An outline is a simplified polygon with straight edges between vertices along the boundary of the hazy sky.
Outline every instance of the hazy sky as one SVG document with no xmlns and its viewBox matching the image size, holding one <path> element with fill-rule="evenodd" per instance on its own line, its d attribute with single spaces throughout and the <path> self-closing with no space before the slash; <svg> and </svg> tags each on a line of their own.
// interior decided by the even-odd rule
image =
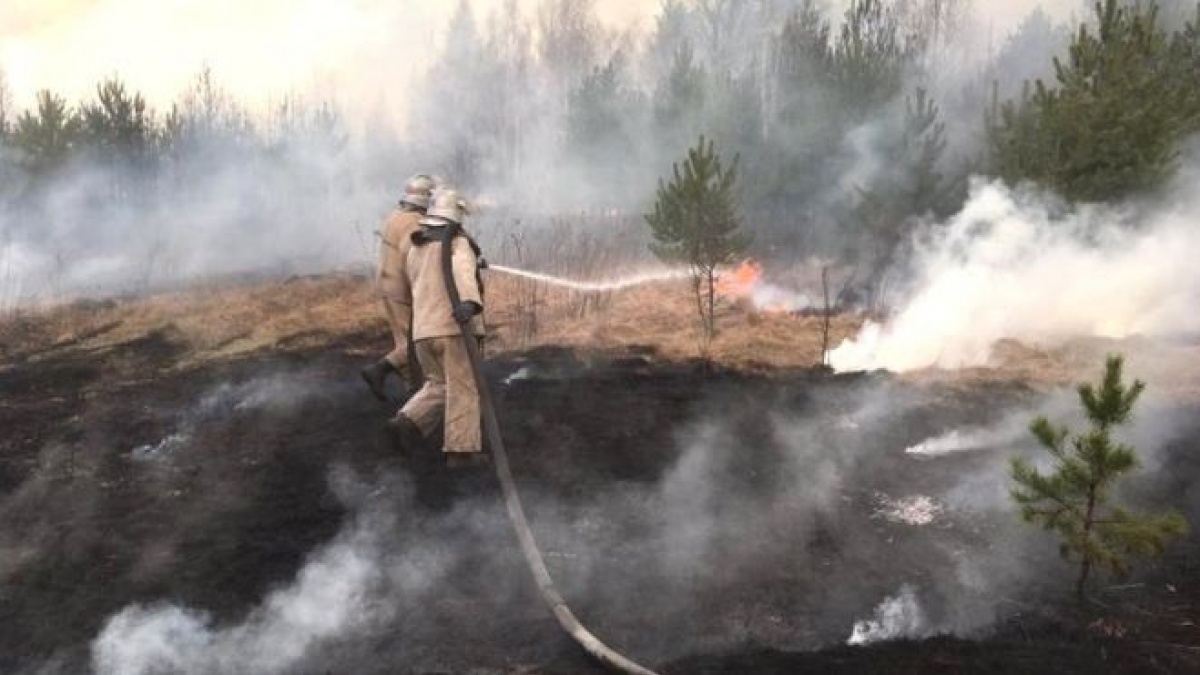
<svg viewBox="0 0 1200 675">
<path fill-rule="evenodd" d="M 353 108 L 402 115 L 405 85 L 426 68 L 455 0 L 0 0 L 0 63 L 19 106 L 29 105 L 37 89 L 49 88 L 75 99 L 86 97 L 101 78 L 116 73 L 158 105 L 174 100 L 205 63 L 211 67 L 219 82 L 239 99 L 260 105 L 290 91 L 335 85 L 342 100 Z M 660 0 L 597 0 L 599 16 L 611 25 L 651 28 Z M 976 0 L 976 6 L 1001 33 L 1038 4 L 1040 0 Z M 483 15 L 504 7 L 503 0 L 472 0 Z M 1079 7 L 1079 0 L 1056 0 L 1059 16 L 1063 7 Z M 519 0 L 525 12 L 536 6 L 538 0 Z"/>
<path fill-rule="evenodd" d="M 264 101 L 286 91 L 333 83 L 354 101 L 370 103 L 393 98 L 386 90 L 399 88 L 428 65 L 428 53 L 437 40 L 455 3 L 449 0 L 79 0 L 1 0 L 0 5 L 0 62 L 19 105 L 28 105 L 37 89 L 50 88 L 74 98 L 85 96 L 99 79 L 116 72 L 155 102 L 171 101 L 206 63 L 212 68 L 218 80 L 241 100 Z M 625 25 L 647 16 L 658 1 L 611 1 L 598 3 L 603 19 Z M 502 6 L 499 0 L 473 0 L 485 14 Z M 531 0 L 521 0 L 527 8 L 537 4 Z"/>
</svg>

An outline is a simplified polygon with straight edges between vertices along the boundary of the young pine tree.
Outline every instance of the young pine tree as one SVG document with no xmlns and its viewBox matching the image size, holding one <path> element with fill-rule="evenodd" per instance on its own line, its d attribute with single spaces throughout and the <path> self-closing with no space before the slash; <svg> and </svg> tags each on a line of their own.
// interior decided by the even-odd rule
<svg viewBox="0 0 1200 675">
<path fill-rule="evenodd" d="M 1134 404 L 1145 388 L 1140 380 L 1127 387 L 1122 378 L 1123 358 L 1115 355 L 1108 358 L 1103 378 L 1098 385 L 1084 384 L 1078 388 L 1080 401 L 1092 426 L 1085 433 L 1073 434 L 1066 426 L 1056 426 L 1044 417 L 1036 418 L 1030 426 L 1033 434 L 1054 459 L 1053 471 L 1045 475 L 1023 458 L 1012 459 L 1011 474 L 1016 485 L 1010 493 L 1020 507 L 1023 519 L 1058 533 L 1062 539 L 1060 551 L 1065 559 L 1079 563 L 1075 592 L 1081 600 L 1092 569 L 1098 567 L 1120 577 L 1128 573 L 1129 557 L 1161 554 L 1170 538 L 1186 532 L 1187 522 L 1177 511 L 1148 515 L 1134 514 L 1119 506 L 1110 504 L 1113 488 L 1118 479 L 1138 467 L 1135 448 L 1112 439 L 1112 428 L 1130 421 Z"/>
<path fill-rule="evenodd" d="M 701 136 L 697 145 L 689 150 L 682 164 L 674 163 L 672 179 L 668 184 L 660 179 L 654 211 L 645 216 L 654 239 L 651 249 L 662 261 L 686 263 L 690 268 L 696 302 L 706 343 L 715 335 L 715 291 L 718 268 L 734 261 L 748 246 L 749 238 L 740 232 L 735 204 L 734 191 L 737 174 L 737 158 L 729 168 L 724 166 L 712 143 Z"/>
<path fill-rule="evenodd" d="M 67 163 L 78 143 L 80 130 L 80 119 L 77 111 L 67 104 L 65 99 L 47 90 L 38 91 L 36 111 L 25 111 L 16 121 L 12 136 L 12 142 L 23 154 L 23 163 L 28 174 L 40 178 L 52 174 Z"/>
<path fill-rule="evenodd" d="M 1187 30 L 1168 34 L 1158 18 L 1157 4 L 1102 0 L 1095 3 L 1095 22 L 1080 26 L 1064 58 L 1054 59 L 1055 83 L 1035 82 L 1018 100 L 994 107 L 989 116 L 989 157 L 992 172 L 1013 183 L 1028 179 L 1055 190 L 1072 201 L 1113 201 L 1162 186 L 1177 170 L 1179 143 L 1195 129 L 1200 115 L 1200 96 L 1196 95 L 1196 64 L 1186 59 Z"/>
</svg>

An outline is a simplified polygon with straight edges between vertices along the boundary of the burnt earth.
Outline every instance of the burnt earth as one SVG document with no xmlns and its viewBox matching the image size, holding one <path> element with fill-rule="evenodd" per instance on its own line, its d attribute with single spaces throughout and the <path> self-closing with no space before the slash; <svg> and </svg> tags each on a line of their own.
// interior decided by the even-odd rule
<svg viewBox="0 0 1200 675">
<path fill-rule="evenodd" d="M 1119 587 L 1103 588 L 1082 608 L 1068 599 L 1069 572 L 1043 538 L 991 513 L 949 513 L 931 526 L 917 527 L 879 518 L 879 496 L 943 493 L 963 475 L 980 474 L 1004 459 L 993 452 L 922 462 L 903 456 L 904 447 L 959 425 L 980 425 L 1035 401 L 1038 394 L 1021 385 L 911 385 L 884 375 L 831 376 L 813 370 L 758 376 L 712 371 L 697 363 L 663 363 L 646 350 L 614 356 L 543 350 L 491 360 L 488 367 L 506 440 L 531 522 L 560 588 L 584 622 L 612 645 L 666 673 L 1182 672 L 1200 667 L 1200 632 L 1195 628 L 1200 548 L 1193 537 Z M 158 334 L 96 352 L 66 345 L 0 367 L 0 672 L 80 672 L 90 664 L 89 646 L 112 615 L 133 604 L 173 604 L 209 614 L 216 628 L 244 622 L 272 592 L 292 584 L 308 559 L 366 511 L 391 514 L 381 557 L 386 564 L 410 560 L 415 551 L 438 551 L 441 576 L 420 591 L 386 591 L 395 612 L 347 635 L 315 644 L 289 673 L 600 672 L 558 629 L 530 583 L 490 476 L 449 474 L 431 451 L 401 457 L 380 425 L 393 408 L 375 403 L 356 378 L 364 356 L 385 347 L 375 336 L 343 336 L 335 343 L 180 370 L 172 336 Z M 1195 427 L 1176 433 L 1163 452 L 1163 470 L 1137 484 L 1132 494 L 1149 506 L 1173 505 L 1200 523 Z M 931 626 L 928 638 L 843 647 L 852 626 L 903 585 L 915 589 Z M 965 557 L 1001 562 L 1017 558 L 1045 569 L 970 595 L 953 580 Z M 882 401 L 880 416 L 839 427 L 870 398 Z M 972 639 L 931 636 L 952 628 Z M 505 381 L 523 369 L 530 377 Z"/>
</svg>

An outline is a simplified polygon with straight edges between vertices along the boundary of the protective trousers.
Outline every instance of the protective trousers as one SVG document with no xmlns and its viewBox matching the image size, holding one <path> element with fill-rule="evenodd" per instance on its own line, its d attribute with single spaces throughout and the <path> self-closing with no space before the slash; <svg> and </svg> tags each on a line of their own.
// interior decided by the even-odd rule
<svg viewBox="0 0 1200 675">
<path fill-rule="evenodd" d="M 414 355 L 412 351 L 412 344 L 410 340 L 412 316 L 412 307 L 410 303 L 399 302 L 387 297 L 382 297 L 383 302 L 394 341 L 394 349 L 383 357 L 404 378 L 415 386 L 420 384 L 419 373 L 414 374 L 412 369 Z"/>
<path fill-rule="evenodd" d="M 444 417 L 444 432 L 443 451 L 449 453 L 482 452 L 480 400 L 470 359 L 461 337 L 437 337 L 415 342 L 418 363 L 424 372 L 424 385 L 405 405 L 400 413 L 413 422 L 425 436 L 431 435 L 436 429 L 440 417 Z"/>
</svg>

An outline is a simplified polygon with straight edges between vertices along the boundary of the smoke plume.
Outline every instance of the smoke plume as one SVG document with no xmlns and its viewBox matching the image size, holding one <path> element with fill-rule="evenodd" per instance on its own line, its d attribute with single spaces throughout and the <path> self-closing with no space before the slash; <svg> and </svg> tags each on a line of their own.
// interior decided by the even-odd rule
<svg viewBox="0 0 1200 675">
<path fill-rule="evenodd" d="M 1190 310 L 1200 292 L 1200 270 L 1192 263 L 1193 252 L 1200 249 L 1200 235 L 1192 224 L 1200 207 L 1192 197 L 1166 209 L 1083 207 L 1065 212 L 1041 196 L 991 183 L 978 182 L 963 210 L 943 225 L 930 228 L 914 246 L 913 279 L 894 316 L 882 323 L 868 323 L 857 338 L 845 342 L 831 353 L 832 364 L 840 371 L 882 368 L 903 371 L 933 366 L 955 368 L 986 364 L 993 344 L 1005 337 L 1051 346 L 1071 337 L 1088 336 L 1123 338 L 1138 335 L 1165 337 L 1200 331 L 1200 319 Z"/>
<path fill-rule="evenodd" d="M 875 642 L 903 638 L 916 638 L 923 637 L 927 629 L 925 617 L 912 587 L 904 586 L 896 596 L 886 598 L 876 609 L 873 619 L 856 622 L 846 644 L 863 645 Z"/>
</svg>

